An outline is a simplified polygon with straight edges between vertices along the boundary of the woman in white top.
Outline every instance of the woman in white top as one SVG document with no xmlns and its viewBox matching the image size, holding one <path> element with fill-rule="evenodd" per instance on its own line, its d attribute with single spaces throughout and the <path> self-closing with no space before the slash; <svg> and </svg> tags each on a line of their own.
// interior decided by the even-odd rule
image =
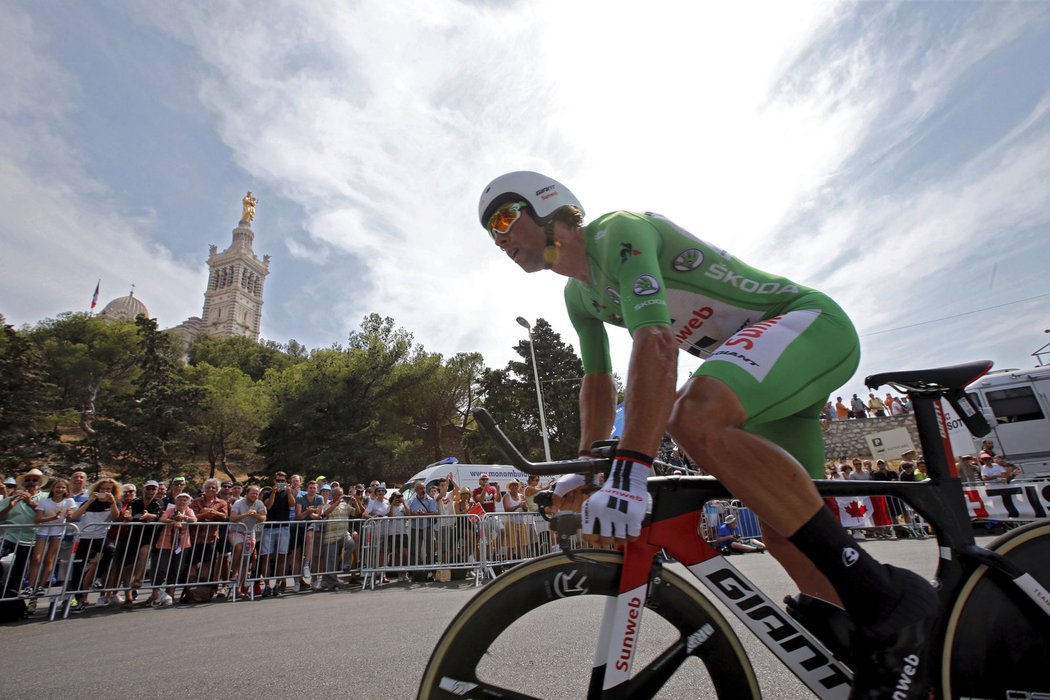
<svg viewBox="0 0 1050 700">
<path fill-rule="evenodd" d="M 36 524 L 51 523 L 46 527 L 37 527 L 28 590 L 34 596 L 43 595 L 50 577 L 64 534 L 66 521 L 76 507 L 75 501 L 69 495 L 68 482 L 64 479 L 55 479 L 51 484 L 50 494 L 39 502 L 35 514 Z"/>
<path fill-rule="evenodd" d="M 120 485 L 112 478 L 102 478 L 91 487 L 89 498 L 74 512 L 69 517 L 74 520 L 79 518 L 80 540 L 77 549 L 77 557 L 83 555 L 86 570 L 81 580 L 71 582 L 73 586 L 79 586 L 81 590 L 90 590 L 103 553 L 106 536 L 112 521 L 120 517 L 119 498 Z M 87 605 L 86 594 L 82 603 Z"/>
<path fill-rule="evenodd" d="M 508 560 L 520 560 L 525 558 L 525 551 L 528 541 L 528 532 L 527 523 L 522 514 L 507 518 L 503 527 Z M 523 514 L 527 512 L 527 504 L 522 488 L 522 484 L 516 479 L 512 479 L 507 486 L 508 490 L 503 496 L 502 502 L 505 513 L 510 514 L 518 513 Z"/>
</svg>

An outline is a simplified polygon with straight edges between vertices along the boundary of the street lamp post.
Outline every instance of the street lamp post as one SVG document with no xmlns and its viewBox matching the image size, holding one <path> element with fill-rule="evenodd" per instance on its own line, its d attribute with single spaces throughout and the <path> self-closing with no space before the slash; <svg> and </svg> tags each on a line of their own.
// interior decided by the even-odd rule
<svg viewBox="0 0 1050 700">
<path fill-rule="evenodd" d="M 540 383 L 539 379 L 531 325 L 525 318 L 519 316 L 516 320 L 518 324 L 522 326 L 528 330 L 531 356 L 534 371 L 534 375 L 540 419 L 541 432 L 543 440 L 545 459 L 548 462 L 552 461 L 551 456 L 548 433 L 545 420 L 545 414 Z"/>
</svg>

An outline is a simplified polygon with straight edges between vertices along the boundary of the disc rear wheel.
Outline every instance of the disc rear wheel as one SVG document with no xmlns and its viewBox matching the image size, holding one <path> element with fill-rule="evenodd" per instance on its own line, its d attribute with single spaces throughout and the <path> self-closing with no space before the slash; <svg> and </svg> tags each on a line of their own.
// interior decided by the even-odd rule
<svg viewBox="0 0 1050 700">
<path fill-rule="evenodd" d="M 1015 585 L 987 567 L 981 566 L 967 579 L 953 605 L 946 628 L 942 670 L 943 696 L 993 698 L 1050 696 L 1050 619 Z M 1039 522 L 1011 531 L 988 547 L 1028 573 L 1045 588 L 1050 588 L 1050 523 Z"/>
</svg>

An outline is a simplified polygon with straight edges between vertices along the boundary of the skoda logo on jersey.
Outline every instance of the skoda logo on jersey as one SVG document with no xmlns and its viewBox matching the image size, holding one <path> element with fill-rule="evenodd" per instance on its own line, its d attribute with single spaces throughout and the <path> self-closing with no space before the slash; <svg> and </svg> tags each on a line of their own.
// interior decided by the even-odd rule
<svg viewBox="0 0 1050 700">
<path fill-rule="evenodd" d="M 674 258 L 672 265 L 673 269 L 679 272 L 688 272 L 697 269 L 704 261 L 705 257 L 703 251 L 693 248 L 684 251 Z"/>
<path fill-rule="evenodd" d="M 656 294 L 660 291 L 660 284 L 654 276 L 648 274 L 644 274 L 637 277 L 634 281 L 632 288 L 633 293 L 638 296 L 650 296 Z"/>
<path fill-rule="evenodd" d="M 619 306 L 621 305 L 621 297 L 618 291 L 611 287 L 607 287 L 606 294 L 609 299 L 614 305 Z"/>
</svg>

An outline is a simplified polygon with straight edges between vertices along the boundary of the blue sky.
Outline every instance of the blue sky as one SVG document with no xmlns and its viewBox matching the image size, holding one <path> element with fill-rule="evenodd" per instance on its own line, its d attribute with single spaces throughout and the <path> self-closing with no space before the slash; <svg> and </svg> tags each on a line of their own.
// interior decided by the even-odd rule
<svg viewBox="0 0 1050 700">
<path fill-rule="evenodd" d="M 0 312 L 16 325 L 87 307 L 99 277 L 103 303 L 134 288 L 164 327 L 201 313 L 208 244 L 228 245 L 246 189 L 257 195 L 255 253 L 272 255 L 263 320 L 263 337 L 321 347 L 342 342 L 370 311 L 391 316 L 431 352 L 482 351 L 490 367 L 505 365 L 522 333 L 514 317 L 545 317 L 572 343 L 575 339 L 560 304 L 561 279 L 520 273 L 492 245 L 474 221 L 479 189 L 501 171 L 526 168 L 545 171 L 571 186 L 592 216 L 613 209 L 655 210 L 755 265 L 829 292 L 851 313 L 862 335 L 864 360 L 847 393 L 861 390 L 860 376 L 877 371 L 989 358 L 1002 367 L 1028 367 L 1032 351 L 1050 340 L 1045 267 L 1050 257 L 1050 9 L 1047 3 L 738 3 L 504 2 L 304 3 L 0 0 L 0 281 Z M 613 329 L 614 363 L 625 373 L 630 339 Z M 681 374 L 696 368 L 693 358 L 682 355 Z"/>
</svg>

